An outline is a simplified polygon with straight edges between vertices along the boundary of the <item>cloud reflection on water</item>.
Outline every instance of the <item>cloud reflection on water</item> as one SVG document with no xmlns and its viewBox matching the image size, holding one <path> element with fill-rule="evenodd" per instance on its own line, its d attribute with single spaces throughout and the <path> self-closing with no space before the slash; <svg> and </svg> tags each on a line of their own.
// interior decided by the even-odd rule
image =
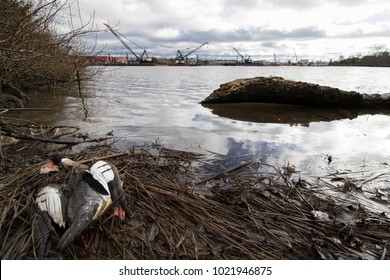
<svg viewBox="0 0 390 280">
<path fill-rule="evenodd" d="M 260 157 L 266 163 L 283 166 L 289 163 L 308 173 L 326 172 L 353 166 L 367 164 L 371 161 L 386 162 L 390 156 L 390 132 L 387 128 L 390 122 L 389 112 L 374 112 L 343 110 L 330 111 L 308 108 L 283 106 L 276 109 L 274 105 L 262 106 L 259 114 L 255 104 L 219 107 L 207 108 L 198 103 L 206 97 L 221 84 L 235 79 L 259 76 L 281 76 L 287 79 L 316 83 L 348 90 L 362 89 L 364 93 L 388 92 L 390 69 L 335 67 L 209 67 L 110 67 L 96 81 L 92 80 L 84 84 L 85 101 L 90 114 L 87 120 L 83 120 L 83 109 L 76 89 L 74 95 L 69 97 L 69 92 L 46 98 L 39 96 L 31 106 L 40 107 L 53 107 L 53 113 L 47 116 L 47 121 L 59 125 L 74 125 L 94 136 L 99 137 L 113 130 L 114 135 L 121 138 L 117 144 L 126 149 L 132 145 L 159 141 L 165 145 L 179 149 L 192 148 L 208 150 L 225 155 Z M 329 167 L 325 158 L 326 154 L 332 154 L 334 159 Z M 30 115 L 26 118 L 42 120 L 42 116 Z"/>
</svg>

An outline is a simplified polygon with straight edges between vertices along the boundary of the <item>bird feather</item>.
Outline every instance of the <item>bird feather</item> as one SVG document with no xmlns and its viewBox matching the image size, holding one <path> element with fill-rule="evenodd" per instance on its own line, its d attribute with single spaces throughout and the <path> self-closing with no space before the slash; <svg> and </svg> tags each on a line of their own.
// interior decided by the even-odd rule
<svg viewBox="0 0 390 280">
<path fill-rule="evenodd" d="M 65 227 L 66 216 L 63 209 L 66 209 L 66 199 L 61 189 L 63 187 L 60 185 L 51 184 L 51 185 L 46 186 L 39 191 L 36 198 L 36 202 L 40 210 L 48 213 L 49 215 L 55 223 L 62 227 Z"/>
</svg>

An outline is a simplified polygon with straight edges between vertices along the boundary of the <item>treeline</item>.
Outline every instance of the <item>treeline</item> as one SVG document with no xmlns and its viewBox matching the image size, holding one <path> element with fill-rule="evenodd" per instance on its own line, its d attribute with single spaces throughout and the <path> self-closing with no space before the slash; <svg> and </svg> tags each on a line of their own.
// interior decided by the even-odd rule
<svg viewBox="0 0 390 280">
<path fill-rule="evenodd" d="M 91 30 L 87 27 L 91 25 L 91 21 L 77 28 L 73 28 L 70 10 L 70 3 L 66 0 L 0 0 L 0 92 L 8 86 L 19 88 L 46 86 L 74 80 L 86 66 L 85 53 L 90 47 L 83 43 L 82 37 L 89 34 Z"/>
<path fill-rule="evenodd" d="M 345 58 L 341 57 L 339 61 L 332 62 L 332 60 L 329 64 L 329 65 L 338 66 L 361 66 L 382 67 L 390 67 L 390 53 L 386 50 L 387 51 L 378 52 L 372 55 L 360 56 L 352 56 L 348 58 Z"/>
</svg>

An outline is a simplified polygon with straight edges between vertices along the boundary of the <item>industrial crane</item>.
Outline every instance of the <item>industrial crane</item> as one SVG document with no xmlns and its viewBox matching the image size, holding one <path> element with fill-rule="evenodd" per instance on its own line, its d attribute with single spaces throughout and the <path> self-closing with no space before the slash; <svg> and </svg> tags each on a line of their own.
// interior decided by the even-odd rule
<svg viewBox="0 0 390 280">
<path fill-rule="evenodd" d="M 244 57 L 234 46 L 233 48 L 237 53 L 239 57 L 240 55 L 241 59 L 241 63 L 250 63 L 253 61 L 249 58 L 251 57 L 249 55 L 248 58 L 244 58 Z"/>
<path fill-rule="evenodd" d="M 274 55 L 274 64 L 272 65 L 277 66 L 281 65 L 280 64 L 279 58 L 278 60 L 277 57 L 275 53 L 274 53 L 273 57 Z"/>
<path fill-rule="evenodd" d="M 293 48 L 295 57 L 296 59 L 296 65 L 302 66 L 303 65 L 301 60 L 299 59 L 298 58 L 298 57 L 296 53 L 295 48 Z"/>
<path fill-rule="evenodd" d="M 177 52 L 176 59 L 175 57 L 176 63 L 177 64 L 187 64 L 185 63 L 188 59 L 188 56 L 192 54 L 201 48 L 205 45 L 209 43 L 207 42 L 204 43 L 187 53 L 188 54 L 183 55 L 183 54 L 179 49 Z"/>
<path fill-rule="evenodd" d="M 107 27 L 109 31 L 111 31 L 116 38 L 134 55 L 138 63 L 151 63 L 152 61 L 151 57 L 150 59 L 149 57 L 146 50 L 138 45 L 134 42 L 127 38 L 123 35 L 116 31 L 110 26 L 106 23 L 103 23 L 103 25 Z M 141 56 L 138 56 L 123 39 L 123 38 L 127 39 L 129 41 L 139 48 L 144 50 Z"/>
</svg>

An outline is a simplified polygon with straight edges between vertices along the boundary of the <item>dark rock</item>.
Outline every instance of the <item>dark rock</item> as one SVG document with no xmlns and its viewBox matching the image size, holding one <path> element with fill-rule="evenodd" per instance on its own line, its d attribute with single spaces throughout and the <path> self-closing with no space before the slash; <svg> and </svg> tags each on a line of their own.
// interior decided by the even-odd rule
<svg viewBox="0 0 390 280">
<path fill-rule="evenodd" d="M 287 80 L 280 77 L 254 77 L 256 78 L 240 79 L 223 84 L 202 102 L 202 104 L 223 103 L 231 103 L 252 102 L 271 103 L 301 105 L 321 106 L 342 107 L 358 107 L 390 105 L 390 95 L 370 95 L 362 94 L 352 91 L 346 91 L 335 88 L 310 83 Z"/>
<path fill-rule="evenodd" d="M 23 108 L 24 106 L 24 104 L 22 100 L 12 95 L 8 94 L 0 94 L 0 108 Z"/>
<path fill-rule="evenodd" d="M 2 92 L 0 92 L 0 108 L 23 108 L 28 101 L 28 95 L 21 90 L 11 85 L 7 84 L 3 85 L 2 86 Z"/>
</svg>

